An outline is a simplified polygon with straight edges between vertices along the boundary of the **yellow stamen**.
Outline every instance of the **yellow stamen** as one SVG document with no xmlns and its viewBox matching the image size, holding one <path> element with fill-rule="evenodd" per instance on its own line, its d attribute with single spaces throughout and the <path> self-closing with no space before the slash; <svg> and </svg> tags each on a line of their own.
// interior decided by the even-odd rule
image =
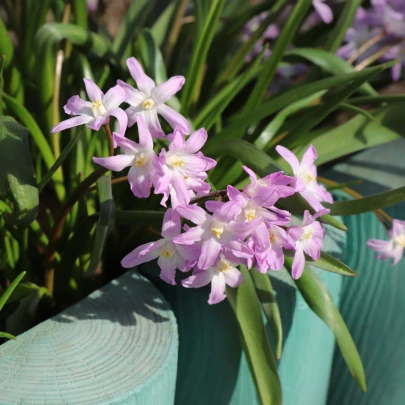
<svg viewBox="0 0 405 405">
<path fill-rule="evenodd" d="M 92 107 L 93 109 L 101 107 L 102 104 L 100 99 L 96 100 L 98 101 L 92 102 L 91 108 Z"/>
<path fill-rule="evenodd" d="M 306 185 L 307 184 L 315 180 L 315 178 L 310 174 L 304 174 L 302 177 L 302 178 Z"/>
<path fill-rule="evenodd" d="M 147 110 L 152 108 L 154 105 L 155 104 L 153 100 L 149 98 L 143 101 L 142 105 L 141 105 L 143 109 Z"/>
<path fill-rule="evenodd" d="M 187 174 L 183 174 L 184 179 L 187 180 L 189 177 Z"/>
<path fill-rule="evenodd" d="M 397 236 L 394 240 L 396 244 L 404 248 L 405 248 L 405 235 L 402 234 L 402 235 Z"/>
<path fill-rule="evenodd" d="M 305 229 L 303 236 L 302 235 L 301 240 L 308 240 L 312 238 L 312 232 L 313 234 L 312 230 L 309 229 Z"/>
<path fill-rule="evenodd" d="M 217 265 L 216 266 L 217 271 L 224 272 L 232 268 L 228 261 L 222 258 L 221 258 Z"/>
<path fill-rule="evenodd" d="M 214 236 L 215 236 L 219 239 L 221 235 L 223 232 L 223 228 L 216 228 L 212 227 L 211 230 Z"/>
<path fill-rule="evenodd" d="M 161 253 L 161 256 L 168 258 L 172 257 L 173 255 L 173 253 L 168 250 L 163 249 Z"/>
<path fill-rule="evenodd" d="M 144 166 L 146 163 L 146 159 L 143 153 L 141 154 L 137 156 L 136 155 L 135 162 L 135 166 L 138 167 Z"/>
<path fill-rule="evenodd" d="M 249 210 L 245 210 L 245 217 L 248 222 L 249 222 L 254 219 L 256 218 L 256 213 L 254 209 L 247 209 Z"/>
<path fill-rule="evenodd" d="M 269 233 L 269 239 L 271 244 L 273 244 L 275 241 L 275 235 L 273 233 Z"/>
<path fill-rule="evenodd" d="M 180 159 L 175 160 L 174 158 L 170 164 L 175 167 L 183 167 L 184 165 L 184 161 Z"/>
</svg>

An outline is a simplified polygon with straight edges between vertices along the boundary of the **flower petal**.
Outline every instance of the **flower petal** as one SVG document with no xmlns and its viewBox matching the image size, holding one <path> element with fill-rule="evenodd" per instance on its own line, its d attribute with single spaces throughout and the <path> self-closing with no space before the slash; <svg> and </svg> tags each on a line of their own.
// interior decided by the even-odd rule
<svg viewBox="0 0 405 405">
<path fill-rule="evenodd" d="M 225 279 L 226 284 L 234 288 L 238 286 L 243 282 L 244 278 L 243 274 L 239 272 L 236 268 L 232 268 L 222 273 L 223 274 Z"/>
<path fill-rule="evenodd" d="M 150 174 L 148 168 L 144 166 L 138 167 L 132 166 L 128 173 L 128 182 L 129 180 L 131 190 L 136 197 L 143 198 L 147 198 L 150 194 L 150 190 L 152 186 L 152 182 Z"/>
<path fill-rule="evenodd" d="M 55 134 L 69 128 L 75 127 L 83 124 L 87 124 L 95 119 L 92 116 L 82 115 L 80 116 L 74 117 L 63 121 L 58 124 L 52 128 L 51 133 Z"/>
<path fill-rule="evenodd" d="M 185 82 L 185 78 L 182 76 L 175 76 L 170 78 L 165 82 L 159 85 L 151 91 L 151 96 L 153 100 L 154 100 L 156 104 L 163 104 L 167 102 L 175 94 L 182 88 Z"/>
<path fill-rule="evenodd" d="M 226 298 L 225 291 L 226 286 L 225 282 L 225 278 L 223 274 L 219 273 L 220 274 L 214 274 L 214 275 L 211 281 L 211 292 L 209 296 L 208 302 L 210 305 L 218 303 L 222 301 Z"/>
<path fill-rule="evenodd" d="M 185 232 L 175 237 L 174 237 L 172 241 L 177 244 L 186 245 L 191 245 L 195 243 L 200 241 L 203 233 L 204 233 L 203 229 L 201 227 L 197 226 L 198 227 L 194 227 L 190 228 Z"/>
<path fill-rule="evenodd" d="M 208 211 L 213 212 L 217 211 L 224 203 L 225 202 L 213 200 L 210 200 L 205 202 L 205 206 Z"/>
<path fill-rule="evenodd" d="M 160 278 L 169 284 L 174 285 L 176 284 L 175 280 L 176 268 L 177 268 L 176 263 L 176 258 L 175 256 L 169 257 L 160 256 L 158 260 L 158 264 L 161 270 L 160 274 Z"/>
<path fill-rule="evenodd" d="M 208 219 L 208 215 L 202 208 L 197 206 L 198 205 L 189 205 L 185 206 L 181 206 L 177 207 L 177 211 L 180 215 L 196 224 L 197 225 L 199 225 L 203 223 Z"/>
<path fill-rule="evenodd" d="M 122 87 L 125 91 L 128 97 L 125 101 L 132 106 L 139 106 L 147 96 L 143 93 L 137 89 L 126 83 L 121 80 L 117 80 L 117 84 Z"/>
<path fill-rule="evenodd" d="M 221 246 L 213 236 L 203 242 L 202 247 L 201 254 L 198 260 L 197 265 L 200 269 L 205 270 L 212 266 L 217 258 L 221 250 Z"/>
<path fill-rule="evenodd" d="M 124 88 L 118 85 L 116 85 L 108 90 L 106 94 L 103 96 L 102 103 L 106 110 L 109 111 L 119 107 L 123 102 L 127 100 L 128 96 Z"/>
<path fill-rule="evenodd" d="M 156 105 L 157 112 L 168 122 L 170 126 L 174 129 L 178 128 L 183 134 L 187 135 L 191 132 L 191 127 L 187 119 L 179 113 L 170 107 L 164 104 Z"/>
<path fill-rule="evenodd" d="M 107 117 L 99 116 L 91 121 L 88 125 L 88 127 L 96 131 L 98 131 L 102 125 L 104 125 L 109 122 L 109 118 Z"/>
<path fill-rule="evenodd" d="M 130 57 L 132 58 L 127 59 L 126 63 L 128 68 L 131 75 L 135 81 L 139 90 L 149 96 L 151 92 L 156 86 L 154 81 L 144 73 L 144 71 L 138 61 L 134 57 Z"/>
<path fill-rule="evenodd" d="M 162 239 L 161 240 L 145 244 L 138 247 L 131 252 L 122 259 L 121 264 L 124 268 L 129 268 L 133 267 L 142 263 L 148 262 L 155 259 L 159 256 L 161 249 L 166 240 Z"/>
<path fill-rule="evenodd" d="M 331 9 L 328 5 L 323 3 L 322 0 L 313 0 L 312 3 L 318 14 L 324 23 L 328 24 L 332 22 L 333 20 L 333 14 Z"/>
<path fill-rule="evenodd" d="M 137 118 L 137 122 L 139 135 L 139 144 L 141 147 L 153 150 L 153 141 L 151 133 L 142 115 L 138 114 Z"/>
<path fill-rule="evenodd" d="M 124 136 L 126 131 L 128 120 L 127 114 L 121 109 L 120 108 L 116 108 L 109 111 L 108 110 L 109 115 L 116 117 L 119 123 L 119 125 L 120 135 Z"/>
<path fill-rule="evenodd" d="M 174 210 L 169 208 L 166 212 L 163 219 L 161 234 L 164 238 L 172 238 L 175 236 L 179 235 L 181 231 L 181 220 L 179 214 Z"/>
<path fill-rule="evenodd" d="M 157 110 L 154 108 L 152 108 L 148 110 L 142 110 L 137 116 L 138 119 L 141 115 L 142 116 L 153 138 L 157 139 L 165 136 L 164 132 L 162 130 L 158 117 Z"/>
<path fill-rule="evenodd" d="M 127 167 L 131 166 L 134 158 L 135 157 L 131 155 L 121 154 L 122 155 L 118 155 L 105 158 L 100 158 L 94 157 L 92 158 L 93 162 L 113 171 L 120 171 Z"/>
<path fill-rule="evenodd" d="M 89 98 L 92 102 L 101 101 L 104 95 L 102 91 L 100 89 L 94 82 L 89 79 L 84 78 L 83 80 L 86 88 L 86 92 L 87 92 Z"/>
<path fill-rule="evenodd" d="M 173 172 L 171 180 L 171 191 L 170 193 L 172 206 L 175 208 L 179 206 L 187 206 L 190 202 L 190 197 L 185 180 L 182 174 L 177 172 Z"/>
<path fill-rule="evenodd" d="M 207 270 L 205 271 L 201 271 L 183 280 L 182 281 L 182 285 L 187 288 L 200 288 L 205 286 L 211 282 L 213 276 L 213 272 Z"/>
<path fill-rule="evenodd" d="M 297 250 L 294 256 L 292 267 L 292 278 L 295 279 L 299 279 L 302 274 L 304 270 L 305 262 L 304 252 L 300 249 L 297 249 Z"/>
<path fill-rule="evenodd" d="M 121 147 L 124 152 L 130 155 L 133 154 L 138 153 L 138 145 L 133 141 L 115 132 L 113 134 L 114 143 L 118 146 Z"/>
<path fill-rule="evenodd" d="M 128 127 L 130 127 L 134 125 L 137 121 L 137 115 L 143 111 L 141 107 L 140 106 L 136 107 L 132 106 L 125 110 L 128 120 Z"/>
<path fill-rule="evenodd" d="M 173 133 L 170 137 L 168 137 L 170 141 L 169 150 L 171 152 L 176 152 L 183 151 L 185 148 L 185 143 L 184 136 L 179 129 L 175 129 Z"/>
<path fill-rule="evenodd" d="M 279 153 L 281 157 L 289 163 L 295 175 L 298 171 L 300 166 L 297 158 L 291 151 L 284 147 L 280 145 L 279 145 L 275 148 L 278 153 Z"/>
<path fill-rule="evenodd" d="M 318 158 L 318 155 L 316 150 L 314 146 L 312 145 L 310 145 L 305 152 L 302 158 L 301 163 L 301 167 L 305 168 L 309 168 L 314 165 L 315 160 Z"/>
<path fill-rule="evenodd" d="M 76 95 L 69 98 L 69 99 L 64 107 L 65 114 L 66 113 L 70 115 L 89 115 L 87 116 L 93 117 L 93 111 L 92 113 L 91 103 L 80 98 L 80 97 Z"/>
<path fill-rule="evenodd" d="M 190 135 L 186 142 L 185 141 L 185 146 L 184 151 L 189 154 L 193 154 L 199 151 L 203 146 L 207 140 L 208 136 L 206 131 L 203 127 Z"/>
</svg>

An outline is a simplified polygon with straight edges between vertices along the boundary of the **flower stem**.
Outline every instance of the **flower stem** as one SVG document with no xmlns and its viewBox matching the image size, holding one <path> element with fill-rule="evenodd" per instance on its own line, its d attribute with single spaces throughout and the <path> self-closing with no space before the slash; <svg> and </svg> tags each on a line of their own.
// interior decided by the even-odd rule
<svg viewBox="0 0 405 405">
<path fill-rule="evenodd" d="M 94 183 L 105 174 L 109 170 L 103 167 L 100 167 L 93 172 L 81 182 L 69 197 L 61 209 L 61 210 L 53 228 L 48 247 L 45 269 L 45 286 L 51 295 L 53 295 L 54 285 L 54 262 L 56 254 L 57 243 L 60 235 L 63 229 L 63 226 L 68 215 L 77 201 L 86 193 L 93 183 Z"/>
<path fill-rule="evenodd" d="M 386 35 L 384 31 L 381 31 L 376 35 L 368 40 L 346 61 L 350 64 L 351 64 L 362 54 L 376 43 Z"/>
<path fill-rule="evenodd" d="M 109 139 L 109 146 L 110 156 L 114 156 L 114 145 L 113 138 L 109 124 L 108 124 L 103 125 L 103 126 L 107 135 Z"/>
</svg>

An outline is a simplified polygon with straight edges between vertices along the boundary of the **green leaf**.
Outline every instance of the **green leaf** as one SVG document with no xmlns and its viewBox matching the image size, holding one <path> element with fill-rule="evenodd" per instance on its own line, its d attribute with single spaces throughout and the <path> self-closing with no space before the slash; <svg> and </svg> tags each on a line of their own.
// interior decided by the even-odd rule
<svg viewBox="0 0 405 405">
<path fill-rule="evenodd" d="M 367 76 L 373 72 L 381 72 L 395 64 L 395 62 L 390 62 L 374 67 L 365 69 L 359 72 L 349 73 L 320 80 L 316 82 L 295 87 L 287 91 L 264 102 L 249 112 L 239 113 L 234 116 L 224 130 L 215 136 L 211 138 L 210 142 L 217 138 L 235 138 L 237 134 L 240 138 L 244 133 L 240 133 L 240 128 L 255 124 L 261 120 L 280 110 L 294 102 L 298 101 L 315 93 L 323 90 L 327 90 Z"/>
<path fill-rule="evenodd" d="M 306 263 L 315 267 L 331 272 L 347 276 L 358 276 L 358 273 L 354 271 L 345 264 L 336 258 L 322 251 L 319 259 L 313 262 L 309 257 L 309 260 L 306 260 Z"/>
<path fill-rule="evenodd" d="M 318 152 L 317 166 L 349 154 L 374 146 L 392 141 L 400 138 L 405 135 L 403 114 L 401 113 L 405 104 L 398 104 L 384 108 L 378 113 L 373 113 L 375 120 L 371 121 L 363 116 L 358 116 L 337 127 L 325 132 L 312 141 L 312 142 Z M 293 150 L 299 155 L 305 150 L 306 145 L 301 145 L 301 147 Z"/>
<path fill-rule="evenodd" d="M 14 203 L 13 215 L 9 218 L 12 223 L 21 226 L 27 226 L 36 218 L 38 209 L 39 199 L 39 193 L 36 184 L 29 145 L 27 129 L 20 125 L 11 117 L 0 117 L 0 194 L 4 197 L 10 197 Z"/>
<path fill-rule="evenodd" d="M 155 1 L 153 0 L 138 0 L 132 2 L 119 26 L 119 28 L 114 40 L 112 47 L 113 51 L 118 57 L 123 65 L 125 63 L 125 59 L 129 57 L 130 55 L 131 44 L 136 34 L 144 24 L 149 12 L 154 5 Z"/>
<path fill-rule="evenodd" d="M 87 4 L 85 1 L 81 0 L 73 0 L 73 10 L 76 22 L 77 25 L 85 29 L 89 28 L 88 27 L 88 23 L 87 18 L 88 18 L 87 11 Z"/>
<path fill-rule="evenodd" d="M 13 292 L 23 278 L 25 276 L 26 272 L 23 272 L 19 274 L 10 285 L 3 293 L 0 298 L 0 312 L 2 309 Z"/>
<path fill-rule="evenodd" d="M 358 8 L 361 4 L 362 0 L 352 0 L 346 2 L 342 12 L 339 17 L 332 30 L 329 32 L 328 39 L 325 45 L 325 48 L 332 53 L 336 52 L 342 43 L 346 34 L 347 30 L 350 26 L 355 17 L 356 12 Z"/>
<path fill-rule="evenodd" d="M 348 103 L 343 103 L 343 102 L 339 104 L 339 109 L 347 110 L 348 111 L 363 115 L 365 117 L 369 120 L 373 121 L 376 119 L 375 118 L 372 114 L 365 110 L 358 107 L 352 105 Z"/>
<path fill-rule="evenodd" d="M 304 299 L 313 312 L 322 319 L 335 335 L 337 343 L 350 372 L 357 382 L 362 390 L 366 392 L 366 384 L 364 370 L 360 357 L 354 342 L 341 315 L 333 302 L 332 298 L 323 282 L 310 267 L 306 266 L 301 277 L 295 282 Z M 285 262 L 287 268 L 291 273 L 292 259 L 286 256 Z"/>
<path fill-rule="evenodd" d="M 262 405 L 282 405 L 282 393 L 276 363 L 271 348 L 264 323 L 260 306 L 251 277 L 245 267 L 241 266 L 241 271 L 245 278 L 244 281 L 237 289 L 227 288 L 227 297 L 236 316 L 240 329 L 242 342 L 256 387 Z"/>
<path fill-rule="evenodd" d="M 308 10 L 312 3 L 311 0 L 299 0 L 297 4 L 289 16 L 288 20 L 283 24 L 283 28 L 276 42 L 269 59 L 265 62 L 261 73 L 258 80 L 249 97 L 244 108 L 244 111 L 249 111 L 260 103 L 265 95 L 277 69 L 285 51 L 293 38 Z"/>
<path fill-rule="evenodd" d="M 4 338 L 11 339 L 15 340 L 16 338 L 16 337 L 12 335 L 5 332 L 0 332 L 0 338 Z"/>
<path fill-rule="evenodd" d="M 103 251 L 109 231 L 111 230 L 115 222 L 115 206 L 112 193 L 111 180 L 111 176 L 107 175 L 100 178 L 97 182 L 97 186 L 100 204 L 100 216 L 97 224 L 94 244 L 90 262 L 85 274 L 88 276 L 93 275 L 101 260 Z"/>
<path fill-rule="evenodd" d="M 41 181 L 38 186 L 39 191 L 41 192 L 45 186 L 66 159 L 77 143 L 81 137 L 84 132 L 83 127 L 77 130 L 76 136 L 72 136 L 72 138 L 64 149 L 60 156 L 58 158 L 49 170 L 43 177 Z"/>
<path fill-rule="evenodd" d="M 171 20 L 172 20 L 176 5 L 175 2 L 171 2 L 162 13 L 156 21 L 151 28 L 151 33 L 158 47 L 161 47 L 166 39 Z"/>
<path fill-rule="evenodd" d="M 405 186 L 396 189 L 353 200 L 345 201 L 339 201 L 332 204 L 325 204 L 325 206 L 331 210 L 331 215 L 356 215 L 386 207 L 392 206 L 405 200 Z"/>
<path fill-rule="evenodd" d="M 0 56 L 5 56 L 4 67 L 7 68 L 12 61 L 14 52 L 14 47 L 6 26 L 3 20 L 3 18 L 0 18 L 0 39 L 1 37 L 0 46 Z"/>
<path fill-rule="evenodd" d="M 355 72 L 355 68 L 350 64 L 345 61 L 335 54 L 321 49 L 309 48 L 297 48 L 288 51 L 284 54 L 287 56 L 297 56 L 304 59 L 333 74 L 336 75 Z M 360 88 L 364 93 L 370 96 L 374 96 L 379 95 L 369 84 L 365 83 Z"/>
<path fill-rule="evenodd" d="M 275 294 L 271 284 L 270 278 L 268 274 L 260 274 L 255 267 L 250 272 L 256 291 L 258 297 L 274 338 L 276 357 L 278 361 L 281 357 L 282 349 L 282 341 L 283 337 L 281 317 Z"/>
<path fill-rule="evenodd" d="M 256 146 L 244 140 L 239 139 L 223 140 L 219 139 L 209 144 L 204 150 L 205 154 L 214 158 L 225 156 L 231 156 L 241 161 L 255 171 L 258 175 L 262 177 L 279 170 L 279 169 L 274 160 L 266 153 L 257 148 Z"/>
<path fill-rule="evenodd" d="M 347 84 L 330 90 L 322 97 L 325 101 L 310 112 L 301 120 L 296 123 L 289 132 L 287 136 L 283 139 L 281 143 L 291 149 L 296 145 L 302 145 L 302 140 L 301 135 L 305 135 L 313 128 L 320 123 L 339 106 L 339 104 L 348 98 L 352 94 L 365 82 L 377 74 L 377 72 L 370 72 L 369 75 L 366 75 Z M 307 138 L 309 142 L 312 142 L 313 138 Z M 280 156 L 278 160 L 282 159 Z"/>
<path fill-rule="evenodd" d="M 183 88 L 181 97 L 182 113 L 184 115 L 189 115 L 190 108 L 195 99 L 199 81 L 200 81 L 204 66 L 210 46 L 213 40 L 217 25 L 225 0 L 213 0 L 210 6 L 209 13 L 206 19 L 201 33 L 198 37 L 195 46 L 194 46 L 188 71 L 186 77 L 186 82 Z"/>
<path fill-rule="evenodd" d="M 65 39 L 69 40 L 71 43 L 91 52 L 100 58 L 105 57 L 111 63 L 117 65 L 117 60 L 111 49 L 110 42 L 100 35 L 73 24 L 50 23 L 42 26 L 37 33 L 35 37 L 35 45 L 34 50 L 37 54 L 37 63 L 39 96 L 41 103 L 46 130 L 50 131 L 53 125 L 52 105 L 55 82 L 55 69 L 56 53 L 58 48 L 59 42 Z"/>
</svg>

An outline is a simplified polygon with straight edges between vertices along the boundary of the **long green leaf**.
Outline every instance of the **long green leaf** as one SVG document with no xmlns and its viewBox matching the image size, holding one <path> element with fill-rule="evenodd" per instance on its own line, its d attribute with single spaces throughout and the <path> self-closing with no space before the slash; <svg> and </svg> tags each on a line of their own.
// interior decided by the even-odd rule
<svg viewBox="0 0 405 405">
<path fill-rule="evenodd" d="M 323 97 L 326 101 L 317 107 L 306 115 L 303 120 L 300 120 L 289 132 L 287 136 L 280 142 L 291 149 L 296 145 L 302 144 L 302 139 L 299 137 L 307 133 L 318 124 L 322 122 L 327 116 L 337 109 L 339 105 L 358 89 L 361 85 L 376 75 L 376 72 L 370 72 L 369 75 L 364 76 L 338 88 L 329 90 Z M 313 139 L 309 139 L 310 143 Z"/>
<path fill-rule="evenodd" d="M 175 5 L 176 6 L 175 2 L 171 2 L 166 8 L 155 22 L 151 28 L 151 33 L 158 47 L 161 47 L 166 39 L 169 27 L 175 10 Z"/>
<path fill-rule="evenodd" d="M 18 275 L 10 285 L 3 293 L 0 298 L 0 312 L 2 309 L 13 292 L 25 275 L 27 273 L 24 271 Z"/>
<path fill-rule="evenodd" d="M 111 180 L 111 176 L 107 175 L 100 178 L 97 182 L 97 186 L 100 204 L 100 217 L 96 229 L 96 233 L 90 263 L 85 274 L 88 276 L 92 275 L 95 271 L 101 260 L 103 251 L 106 241 L 109 232 L 114 225 L 115 221 L 115 206 L 112 194 Z"/>
<path fill-rule="evenodd" d="M 197 42 L 194 47 L 191 58 L 190 65 L 186 78 L 187 79 L 183 89 L 181 98 L 182 110 L 182 115 L 188 115 L 193 101 L 194 101 L 199 81 L 203 72 L 204 65 L 207 57 L 208 51 L 215 35 L 216 27 L 223 7 L 225 3 L 225 0 L 213 0 L 210 6 L 209 13 L 205 22 L 201 33 L 198 37 Z"/>
<path fill-rule="evenodd" d="M 396 62 L 390 62 L 374 67 L 365 69 L 359 72 L 349 73 L 333 77 L 320 80 L 316 82 L 295 87 L 287 91 L 264 102 L 249 112 L 236 114 L 231 120 L 227 127 L 217 135 L 212 138 L 209 142 L 214 142 L 215 138 L 227 139 L 236 137 L 236 133 L 240 136 L 244 135 L 238 131 L 242 127 L 244 128 L 249 125 L 255 124 L 261 120 L 282 109 L 292 103 L 300 100 L 322 90 L 327 90 L 361 78 L 373 72 L 381 72 L 388 68 L 392 67 Z"/>
<path fill-rule="evenodd" d="M 283 337 L 281 317 L 275 294 L 268 274 L 260 274 L 254 267 L 250 272 L 256 291 L 268 323 L 272 332 L 274 338 L 275 350 L 277 360 L 281 359 L 282 347 L 282 341 Z"/>
<path fill-rule="evenodd" d="M 0 56 L 5 56 L 5 68 L 7 68 L 12 61 L 13 60 L 14 48 L 13 44 L 6 26 L 2 18 L 0 18 L 0 39 L 1 37 L 0 46 Z"/>
<path fill-rule="evenodd" d="M 273 79 L 274 75 L 286 49 L 291 42 L 302 21 L 311 5 L 311 0 L 299 0 L 297 4 L 284 25 L 282 31 L 277 40 L 269 58 L 264 64 L 263 69 L 255 86 L 250 95 L 244 108 L 244 111 L 249 111 L 260 103 L 268 90 L 268 88 Z"/>
<path fill-rule="evenodd" d="M 301 277 L 295 282 L 304 299 L 313 312 L 322 319 L 335 335 L 337 343 L 350 372 L 357 382 L 362 390 L 366 392 L 366 383 L 364 369 L 358 352 L 354 342 L 341 315 L 335 305 L 325 285 L 322 281 L 310 267 L 306 266 Z M 285 262 L 287 268 L 291 273 L 292 259 L 286 256 Z"/>
<path fill-rule="evenodd" d="M 347 73 L 355 72 L 354 67 L 339 57 L 335 54 L 321 49 L 309 48 L 295 48 L 295 49 L 287 51 L 285 55 L 288 56 L 297 56 L 304 59 L 333 74 L 336 75 Z M 369 84 L 365 83 L 360 88 L 364 93 L 370 96 L 375 96 L 379 94 L 374 90 Z"/>
<path fill-rule="evenodd" d="M 337 22 L 333 28 L 329 33 L 327 43 L 326 41 L 325 47 L 328 51 L 332 52 L 336 52 L 339 47 L 344 39 L 347 31 L 355 17 L 356 12 L 358 8 L 361 4 L 362 0 L 351 0 L 345 2 L 345 6 Z"/>
<path fill-rule="evenodd" d="M 310 260 L 306 260 L 307 264 L 314 266 L 327 271 L 347 276 L 355 276 L 359 275 L 345 264 L 336 258 L 322 251 L 319 259 L 315 261 Z"/>
<path fill-rule="evenodd" d="M 112 47 L 113 50 L 121 61 L 122 64 L 126 58 L 130 56 L 131 42 L 133 41 L 134 37 L 144 24 L 149 12 L 155 3 L 155 0 L 138 0 L 132 2 L 124 17 L 123 21 L 120 23 L 119 28 L 114 40 Z"/>
<path fill-rule="evenodd" d="M 40 193 L 51 178 L 52 178 L 54 174 L 64 162 L 79 140 L 84 132 L 83 128 L 80 128 L 77 134 L 75 134 L 64 149 L 60 156 L 58 158 L 49 170 L 43 177 L 40 182 L 38 186 Z"/>
<path fill-rule="evenodd" d="M 405 122 L 402 113 L 405 103 L 390 106 L 383 109 L 377 113 L 373 113 L 375 120 L 371 121 L 366 117 L 360 115 L 350 120 L 345 123 L 326 132 L 316 138 L 312 142 L 318 152 L 317 166 L 326 163 L 343 156 L 374 146 L 392 141 L 400 138 L 405 135 Z M 293 150 L 299 155 L 303 152 L 307 145 L 300 146 Z"/>
<path fill-rule="evenodd" d="M 0 338 L 5 338 L 15 340 L 16 338 L 16 337 L 8 333 L 4 332 L 0 332 Z"/>
<path fill-rule="evenodd" d="M 271 348 L 264 323 L 260 306 L 250 274 L 242 265 L 240 270 L 245 277 L 244 282 L 236 289 L 227 288 L 227 297 L 236 316 L 241 332 L 242 344 L 245 350 L 258 393 L 262 405 L 282 405 L 282 393 L 276 363 Z"/>
<path fill-rule="evenodd" d="M 9 217 L 10 221 L 19 226 L 27 226 L 36 219 L 39 203 L 39 194 L 36 184 L 29 145 L 28 133 L 27 129 L 20 125 L 11 117 L 4 116 L 0 118 L 0 194 L 4 197 L 9 197 L 13 200 L 14 206 L 13 214 Z"/>
<path fill-rule="evenodd" d="M 366 197 L 347 201 L 338 201 L 332 205 L 328 204 L 324 205 L 331 210 L 331 215 L 356 215 L 386 207 L 392 206 L 405 200 L 405 186 Z"/>
</svg>

